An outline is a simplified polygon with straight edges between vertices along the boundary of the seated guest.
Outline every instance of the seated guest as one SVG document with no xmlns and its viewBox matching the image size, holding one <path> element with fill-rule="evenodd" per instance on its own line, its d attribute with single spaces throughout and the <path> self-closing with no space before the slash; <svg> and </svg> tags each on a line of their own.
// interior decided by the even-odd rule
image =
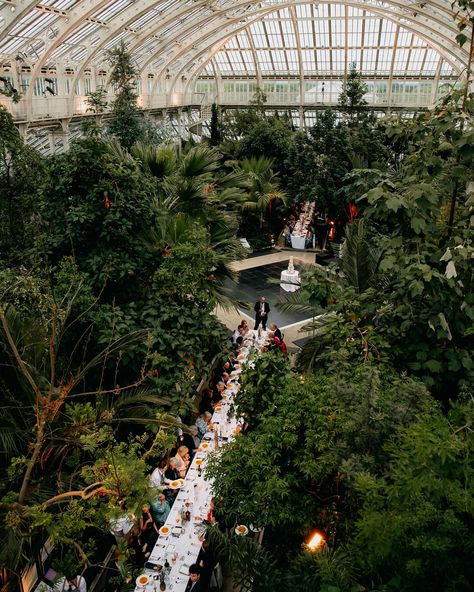
<svg viewBox="0 0 474 592">
<path fill-rule="evenodd" d="M 245 335 L 245 332 L 241 324 L 240 324 L 234 332 L 232 337 L 233 343 L 235 343 L 238 337 L 241 336 Z"/>
<path fill-rule="evenodd" d="M 169 466 L 165 473 L 166 481 L 166 488 L 163 493 L 168 501 L 170 506 L 172 506 L 177 496 L 179 489 L 173 489 L 168 487 L 171 482 L 176 481 L 180 479 L 180 475 L 177 469 L 177 462 L 175 457 L 172 457 L 169 461 Z"/>
<path fill-rule="evenodd" d="M 216 404 L 223 399 L 223 394 L 225 390 L 226 386 L 224 382 L 220 381 L 221 382 L 218 382 L 215 389 L 213 393 L 213 402 L 214 406 Z"/>
<path fill-rule="evenodd" d="M 142 545 L 142 551 L 144 554 L 145 558 L 148 558 L 158 538 L 158 528 L 150 511 L 150 505 L 145 505 L 142 509 L 142 515 L 139 521 L 139 527 L 140 531 L 139 538 Z"/>
<path fill-rule="evenodd" d="M 170 512 L 170 505 L 165 496 L 164 493 L 160 493 L 157 498 L 150 503 L 150 507 L 151 513 L 156 523 L 162 526 L 166 521 Z"/>
<path fill-rule="evenodd" d="M 272 323 L 270 327 L 270 329 L 274 336 L 281 340 L 282 340 L 282 334 L 280 330 L 276 324 L 274 323 Z"/>
<path fill-rule="evenodd" d="M 190 429 L 190 434 L 194 442 L 195 449 L 199 448 L 200 444 L 200 439 L 198 433 L 198 429 L 196 425 L 192 425 L 189 429 Z"/>
<path fill-rule="evenodd" d="M 243 343 L 243 337 L 241 336 L 239 336 L 236 341 L 234 347 L 234 354 L 236 357 L 239 353 Z"/>
<path fill-rule="evenodd" d="M 198 429 L 198 434 L 201 439 L 210 429 L 212 416 L 211 412 L 204 412 L 196 421 L 196 425 Z"/>
<path fill-rule="evenodd" d="M 190 463 L 190 457 L 189 450 L 187 446 L 180 446 L 177 451 L 176 457 L 172 457 L 176 460 L 176 468 L 180 476 L 180 477 L 184 478 Z"/>
<path fill-rule="evenodd" d="M 216 523 L 215 513 L 216 505 L 216 501 L 214 497 L 210 500 L 208 512 L 206 518 L 209 523 L 214 524 Z"/>
<path fill-rule="evenodd" d="M 160 489 L 164 488 L 166 484 L 166 479 L 165 474 L 167 470 L 169 465 L 167 460 L 161 460 L 157 468 L 155 468 L 151 475 L 150 480 L 150 485 L 155 488 Z"/>
<path fill-rule="evenodd" d="M 234 369 L 234 365 L 228 360 L 226 360 L 223 365 L 222 370 L 223 373 L 227 373 L 230 374 Z"/>
<path fill-rule="evenodd" d="M 208 412 L 213 413 L 213 394 L 211 388 L 205 388 L 201 395 L 201 400 L 199 404 L 199 413 L 202 414 L 207 411 Z"/>
<path fill-rule="evenodd" d="M 182 432 L 184 433 L 179 436 L 178 435 L 177 443 L 177 447 L 183 446 L 187 447 L 189 451 L 189 455 L 192 457 L 194 455 L 194 451 L 196 447 L 194 440 L 191 434 L 190 433 Z"/>
<path fill-rule="evenodd" d="M 185 592 L 204 592 L 203 582 L 201 580 L 201 567 L 197 564 L 192 564 L 189 568 L 190 580 L 186 587 Z"/>
<path fill-rule="evenodd" d="M 169 465 L 165 473 L 166 483 L 168 484 L 172 481 L 179 480 L 180 477 L 179 472 L 177 469 L 178 463 L 175 456 L 169 460 Z"/>
<path fill-rule="evenodd" d="M 276 337 L 275 336 L 274 340 L 279 351 L 284 354 L 287 354 L 287 347 L 285 343 Z"/>
<path fill-rule="evenodd" d="M 222 375 L 222 382 L 226 385 L 231 379 L 230 374 L 226 372 L 225 371 Z"/>
</svg>

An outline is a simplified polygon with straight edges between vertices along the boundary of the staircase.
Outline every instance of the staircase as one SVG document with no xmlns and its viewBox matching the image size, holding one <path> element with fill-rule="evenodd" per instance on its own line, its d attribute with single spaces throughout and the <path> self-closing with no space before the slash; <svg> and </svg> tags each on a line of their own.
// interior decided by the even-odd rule
<svg viewBox="0 0 474 592">
<path fill-rule="evenodd" d="M 192 134 L 197 135 L 203 138 L 204 134 L 204 123 L 209 123 L 211 118 L 212 112 L 212 104 L 205 104 L 201 106 L 200 111 L 200 115 L 198 120 L 189 124 L 188 127 L 188 131 Z"/>
</svg>

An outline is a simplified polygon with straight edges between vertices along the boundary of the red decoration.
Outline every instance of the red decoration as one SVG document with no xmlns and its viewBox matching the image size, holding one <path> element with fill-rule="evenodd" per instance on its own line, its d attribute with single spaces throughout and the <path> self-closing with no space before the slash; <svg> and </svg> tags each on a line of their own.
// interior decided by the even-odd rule
<svg viewBox="0 0 474 592">
<path fill-rule="evenodd" d="M 106 209 L 109 209 L 111 206 L 111 202 L 107 194 L 106 193 L 103 202 Z"/>
</svg>

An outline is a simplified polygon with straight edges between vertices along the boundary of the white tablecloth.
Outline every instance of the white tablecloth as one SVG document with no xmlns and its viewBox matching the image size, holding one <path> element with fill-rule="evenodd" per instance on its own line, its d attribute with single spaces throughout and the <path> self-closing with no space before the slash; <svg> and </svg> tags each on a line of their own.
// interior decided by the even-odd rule
<svg viewBox="0 0 474 592">
<path fill-rule="evenodd" d="M 304 249 L 305 247 L 305 236 L 293 235 L 292 233 L 291 238 L 292 249 L 293 248 L 300 249 Z"/>
<path fill-rule="evenodd" d="M 197 461 L 202 459 L 201 469 L 205 468 L 208 455 L 213 453 L 215 449 L 215 437 L 214 432 L 208 432 L 204 437 L 198 450 L 195 455 L 167 519 L 165 525 L 170 529 L 170 533 L 165 536 L 160 534 L 156 544 L 148 560 L 151 563 L 164 565 L 166 558 L 171 567 L 167 583 L 167 590 L 174 592 L 184 592 L 189 580 L 189 566 L 196 562 L 202 544 L 199 539 L 201 520 L 206 519 L 212 495 L 211 488 L 212 483 L 198 474 Z M 230 374 L 233 378 L 232 382 L 228 383 L 223 399 L 216 407 L 212 418 L 212 422 L 220 435 L 219 442 L 219 448 L 224 446 L 229 441 L 236 437 L 236 429 L 240 421 L 234 416 L 229 420 L 228 412 L 236 394 L 240 388 L 239 379 L 241 368 Z M 152 569 L 143 569 L 150 578 L 150 582 L 145 586 L 137 585 L 136 592 L 155 592 L 155 585 L 159 589 L 159 578 Z M 173 528 L 181 524 L 180 514 L 187 502 L 193 505 L 188 507 L 191 514 L 191 519 L 180 532 L 179 536 L 173 536 Z M 261 331 L 260 338 L 257 331 L 252 331 L 254 339 L 253 347 L 259 347 L 264 341 L 267 331 Z M 249 353 L 250 347 L 243 349 L 239 361 L 240 365 L 244 364 Z M 172 563 L 172 553 L 177 553 L 178 557 L 175 564 Z"/>
<path fill-rule="evenodd" d="M 287 269 L 281 272 L 280 282 L 281 280 L 280 287 L 287 292 L 293 292 L 297 291 L 300 287 L 299 285 L 294 285 L 295 283 L 299 283 L 299 272 L 295 271 L 290 273 Z"/>
</svg>

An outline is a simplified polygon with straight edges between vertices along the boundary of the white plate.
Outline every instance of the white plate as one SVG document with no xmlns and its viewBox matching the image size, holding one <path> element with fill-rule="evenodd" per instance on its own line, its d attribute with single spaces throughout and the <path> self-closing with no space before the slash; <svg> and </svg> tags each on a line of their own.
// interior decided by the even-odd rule
<svg viewBox="0 0 474 592">
<path fill-rule="evenodd" d="M 171 532 L 171 528 L 167 526 L 162 526 L 159 530 L 159 534 L 165 536 L 169 535 Z"/>
<path fill-rule="evenodd" d="M 146 574 L 142 574 L 137 577 L 136 582 L 137 586 L 146 586 L 150 581 L 150 577 Z"/>
<path fill-rule="evenodd" d="M 243 525 L 237 525 L 235 528 L 235 533 L 240 536 L 244 536 L 248 534 L 248 530 L 247 526 Z"/>
<path fill-rule="evenodd" d="M 262 531 L 263 529 L 256 526 L 252 524 L 251 523 L 249 527 L 252 532 L 257 533 Z"/>
</svg>

